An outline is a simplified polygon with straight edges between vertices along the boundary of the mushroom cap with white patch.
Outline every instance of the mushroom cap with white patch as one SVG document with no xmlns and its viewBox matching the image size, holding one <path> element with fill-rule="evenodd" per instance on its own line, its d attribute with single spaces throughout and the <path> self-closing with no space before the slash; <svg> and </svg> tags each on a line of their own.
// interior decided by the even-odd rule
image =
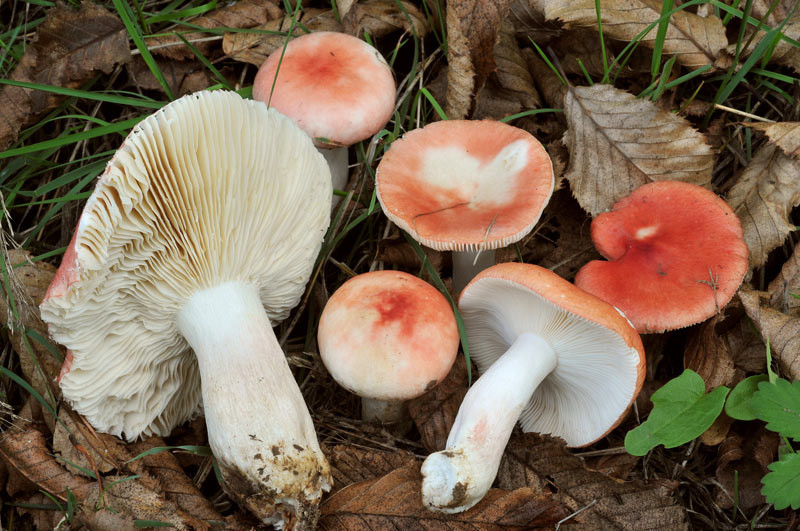
<svg viewBox="0 0 800 531">
<path fill-rule="evenodd" d="M 378 165 L 376 185 L 380 202 L 386 216 L 422 244 L 438 250 L 473 251 L 499 248 L 518 241 L 532 230 L 551 196 L 554 186 L 552 163 L 542 144 L 526 131 L 498 121 L 486 120 L 447 120 L 428 124 L 424 128 L 412 130 L 393 142 Z"/>
<path fill-rule="evenodd" d="M 522 333 L 535 334 L 545 340 L 556 354 L 557 365 L 536 389 L 519 419 L 524 431 L 551 434 L 562 438 L 572 447 L 586 446 L 600 439 L 619 424 L 641 388 L 645 374 L 644 350 L 639 336 L 624 316 L 611 305 L 580 289 L 549 270 L 530 264 L 504 263 L 484 270 L 463 290 L 458 304 L 465 325 L 471 357 L 482 373 L 507 351 Z"/>
<path fill-rule="evenodd" d="M 231 92 L 199 92 L 174 101 L 137 124 L 107 166 L 87 202 L 61 266 L 40 309 L 53 338 L 72 352 L 59 383 L 67 400 L 99 430 L 134 440 L 140 436 L 163 435 L 200 412 L 201 390 L 197 359 L 176 325 L 177 314 L 194 293 L 226 282 L 243 282 L 256 288 L 270 321 L 284 319 L 302 295 L 329 221 L 331 187 L 328 166 L 303 132 L 293 122 L 276 111 Z"/>
</svg>

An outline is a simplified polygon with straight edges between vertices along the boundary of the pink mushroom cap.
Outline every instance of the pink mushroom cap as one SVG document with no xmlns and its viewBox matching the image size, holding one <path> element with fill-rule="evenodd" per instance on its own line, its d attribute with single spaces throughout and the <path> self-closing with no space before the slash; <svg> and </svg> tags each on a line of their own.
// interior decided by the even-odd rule
<svg viewBox="0 0 800 531">
<path fill-rule="evenodd" d="M 742 282 L 748 266 L 748 252 L 739 220 L 729 205 L 712 191 L 693 184 L 677 181 L 657 181 L 640 187 L 614 205 L 612 210 L 596 217 L 591 224 L 591 236 L 598 250 L 608 261 L 591 261 L 580 269 L 575 278 L 575 285 L 611 303 L 624 312 L 640 333 L 660 332 L 684 327 L 706 320 L 729 302 Z"/>
<path fill-rule="evenodd" d="M 459 336 L 453 311 L 444 296 L 432 286 L 412 275 L 397 271 L 376 271 L 356 276 L 344 283 L 330 298 L 321 316 L 318 332 L 318 341 L 322 360 L 335 380 L 345 388 L 361 397 L 388 401 L 405 400 L 419 396 L 436 385 L 448 374 L 458 352 Z"/>
<path fill-rule="evenodd" d="M 292 39 L 286 47 L 271 54 L 258 71 L 253 85 L 253 99 L 266 103 L 289 117 L 321 147 L 348 146 L 365 139 L 378 132 L 390 119 L 394 109 L 396 88 L 392 71 L 380 53 L 373 47 L 358 38 L 339 32 L 314 32 Z"/>
</svg>

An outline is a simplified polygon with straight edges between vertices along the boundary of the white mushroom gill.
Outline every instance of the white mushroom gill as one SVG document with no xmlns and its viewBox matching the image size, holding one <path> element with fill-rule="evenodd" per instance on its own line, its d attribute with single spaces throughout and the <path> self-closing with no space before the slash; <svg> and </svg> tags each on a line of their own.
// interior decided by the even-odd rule
<svg viewBox="0 0 800 531">
<path fill-rule="evenodd" d="M 99 430 L 133 439 L 150 434 L 164 435 L 199 412 L 202 398 L 207 413 L 210 445 L 221 463 L 227 489 L 266 521 L 280 523 L 286 516 L 304 522 L 304 511 L 312 512 L 330 481 L 328 465 L 320 451 L 310 417 L 269 323 L 286 317 L 302 295 L 329 221 L 331 187 L 328 166 L 305 133 L 278 112 L 229 92 L 202 92 L 176 100 L 137 125 L 111 160 L 86 205 L 73 242 L 77 260 L 65 274 L 67 287 L 40 307 L 54 339 L 71 349 L 74 361 L 60 382 L 65 398 Z M 289 483 L 278 469 L 294 458 L 297 465 Z"/>
<path fill-rule="evenodd" d="M 596 440 L 609 430 L 626 410 L 635 393 L 639 358 L 638 351 L 627 346 L 623 338 L 601 325 L 574 315 L 520 285 L 503 279 L 483 278 L 473 283 L 460 299 L 459 305 L 467 333 L 471 356 L 482 374 L 465 396 L 444 450 L 430 455 L 423 464 L 423 502 L 431 509 L 446 512 L 462 512 L 482 500 L 495 478 L 502 455 L 516 421 L 520 420 L 523 430 L 551 434 L 564 438 L 569 446 L 581 446 Z"/>
</svg>

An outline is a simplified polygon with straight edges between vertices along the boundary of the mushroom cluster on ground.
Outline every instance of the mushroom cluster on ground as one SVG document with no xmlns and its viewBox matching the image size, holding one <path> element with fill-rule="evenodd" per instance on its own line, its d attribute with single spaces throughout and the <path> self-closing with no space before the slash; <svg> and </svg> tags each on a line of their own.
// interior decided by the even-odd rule
<svg viewBox="0 0 800 531">
<path fill-rule="evenodd" d="M 209 442 L 223 477 L 226 492 L 269 524 L 292 523 L 296 529 L 314 526 L 320 497 L 331 485 L 329 466 L 319 447 L 312 419 L 271 326 L 288 315 L 303 293 L 329 221 L 331 186 L 329 168 L 306 134 L 281 113 L 231 92 L 200 92 L 172 102 L 136 125 L 111 160 L 86 204 L 72 240 L 40 309 L 52 337 L 70 350 L 59 381 L 65 399 L 98 430 L 131 439 L 153 434 L 162 436 L 202 411 L 205 416 Z"/>
</svg>

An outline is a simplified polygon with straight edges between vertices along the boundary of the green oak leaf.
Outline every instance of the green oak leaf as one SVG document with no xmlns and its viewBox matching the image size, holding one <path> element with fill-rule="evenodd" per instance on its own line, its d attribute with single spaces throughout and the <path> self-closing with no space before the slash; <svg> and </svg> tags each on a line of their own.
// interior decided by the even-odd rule
<svg viewBox="0 0 800 531">
<path fill-rule="evenodd" d="M 788 453 L 768 466 L 770 472 L 762 478 L 762 493 L 768 502 L 773 504 L 775 509 L 781 510 L 790 506 L 794 510 L 800 509 L 800 454 L 794 453 Z"/>
<path fill-rule="evenodd" d="M 767 429 L 778 432 L 785 437 L 790 437 L 796 440 L 800 439 L 800 381 L 795 381 L 791 383 L 783 378 L 778 378 L 774 384 L 763 382 L 758 385 L 758 391 L 753 395 L 750 404 L 759 419 L 767 422 Z"/>
<path fill-rule="evenodd" d="M 728 397 L 725 406 L 725 411 L 728 416 L 736 420 L 749 421 L 754 420 L 758 417 L 750 404 L 751 399 L 753 395 L 758 389 L 759 383 L 768 381 L 768 375 L 764 374 L 759 374 L 747 378 L 739 382 L 731 392 Z"/>
<path fill-rule="evenodd" d="M 722 410 L 729 388 L 721 386 L 707 395 L 705 391 L 705 384 L 702 378 L 692 370 L 686 369 L 681 375 L 671 380 L 652 395 L 653 409 L 646 421 L 636 428 L 627 433 L 624 442 L 626 450 L 633 455 L 642 456 L 657 445 L 662 444 L 667 448 L 672 448 L 693 440 L 711 426 Z"/>
</svg>

